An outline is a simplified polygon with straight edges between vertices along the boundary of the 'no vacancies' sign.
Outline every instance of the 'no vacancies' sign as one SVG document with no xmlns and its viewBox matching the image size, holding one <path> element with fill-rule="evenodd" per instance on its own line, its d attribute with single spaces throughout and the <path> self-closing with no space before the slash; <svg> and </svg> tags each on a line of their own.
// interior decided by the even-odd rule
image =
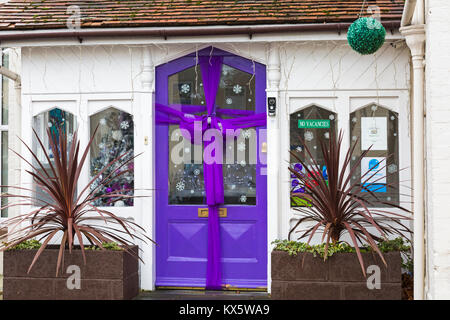
<svg viewBox="0 0 450 320">
<path fill-rule="evenodd" d="M 300 119 L 299 121 L 298 119 L 298 128 L 317 128 L 319 129 L 324 128 L 322 129 L 330 128 L 330 120 L 319 119 L 315 119 L 307 120 Z"/>
</svg>

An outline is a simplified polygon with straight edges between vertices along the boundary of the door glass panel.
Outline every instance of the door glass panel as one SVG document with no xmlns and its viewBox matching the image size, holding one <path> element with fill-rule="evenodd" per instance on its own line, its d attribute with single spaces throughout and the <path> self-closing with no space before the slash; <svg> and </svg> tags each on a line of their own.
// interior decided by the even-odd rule
<svg viewBox="0 0 450 320">
<path fill-rule="evenodd" d="M 203 169 L 203 164 L 199 161 L 194 162 L 194 145 L 182 136 L 181 132 L 178 125 L 171 125 L 169 128 L 169 187 L 169 204 L 181 204 L 185 205 L 202 204 L 206 203 L 204 186 Z M 200 156 L 202 153 L 203 146 L 197 146 L 200 151 Z"/>
<path fill-rule="evenodd" d="M 304 144 L 308 147 L 309 151 L 320 167 L 321 168 L 308 168 L 317 174 L 320 174 L 326 177 L 326 168 L 321 149 L 321 142 L 326 141 L 330 138 L 330 132 L 336 132 L 337 122 L 337 114 L 316 106 L 311 106 L 290 115 L 290 150 L 294 152 L 303 162 L 307 157 Z M 304 188 L 294 174 L 291 174 L 291 192 L 303 192 Z M 306 172 L 301 164 L 297 162 L 295 158 L 291 155 L 290 162 L 292 168 L 300 172 Z M 302 200 L 295 197 L 291 199 L 291 207 L 305 206 Z M 320 128 L 317 127 L 320 123 Z"/>
<path fill-rule="evenodd" d="M 223 175 L 224 177 L 224 188 L 225 204 L 242 205 L 256 205 L 256 133 L 257 135 L 255 128 L 242 129 L 237 139 L 225 146 L 224 157 Z M 234 159 L 231 163 L 227 163 L 225 156 L 233 147 L 234 151 Z"/>
<path fill-rule="evenodd" d="M 126 153 L 128 154 L 123 157 L 102 173 L 99 179 L 105 178 L 113 172 L 118 176 L 100 188 L 95 195 L 98 196 L 113 192 L 134 196 L 134 161 L 126 162 L 134 156 L 134 127 L 132 115 L 126 112 L 113 108 L 109 108 L 90 117 L 90 123 L 91 133 L 99 126 L 90 148 L 90 174 L 92 178 L 102 171 L 105 166 L 115 159 Z M 114 198 L 104 197 L 94 201 L 95 206 L 134 206 L 133 198 L 120 200 Z M 93 187 L 97 186 L 99 182 L 94 182 Z"/>
<path fill-rule="evenodd" d="M 224 64 L 222 66 L 220 82 L 219 83 L 219 87 L 216 98 L 216 104 L 218 108 L 227 109 L 248 110 L 255 111 L 255 77 L 251 74 Z"/>
<path fill-rule="evenodd" d="M 364 157 L 352 177 L 352 182 L 360 181 L 369 178 L 371 174 L 363 175 L 374 167 L 375 171 L 381 170 L 370 180 L 366 182 L 370 184 L 370 189 L 375 192 L 380 201 L 385 201 L 399 204 L 399 150 L 398 127 L 398 115 L 397 113 L 377 105 L 371 105 L 353 112 L 350 116 L 351 144 L 357 143 L 356 147 L 351 159 L 352 168 L 356 163 L 356 161 L 363 151 L 372 146 L 366 157 Z M 373 207 L 381 207 L 386 206 L 376 200 Z"/>
<path fill-rule="evenodd" d="M 199 64 L 195 66 L 187 69 L 172 75 L 168 77 L 168 98 L 169 104 L 200 105 L 205 105 L 205 99 L 203 87 L 202 77 Z"/>
</svg>

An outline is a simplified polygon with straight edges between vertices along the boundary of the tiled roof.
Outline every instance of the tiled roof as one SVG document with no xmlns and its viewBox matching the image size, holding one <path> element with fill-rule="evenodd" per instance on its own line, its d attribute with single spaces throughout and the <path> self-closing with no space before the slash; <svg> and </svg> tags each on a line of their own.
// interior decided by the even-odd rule
<svg viewBox="0 0 450 320">
<path fill-rule="evenodd" d="M 355 20 L 361 11 L 363 0 L 256 0 L 250 1 L 228 0 L 219 1 L 187 0 L 168 0 L 128 1 L 124 0 L 108 1 L 99 0 L 83 1 L 71 0 L 67 1 L 57 0 L 10 0 L 0 6 L 0 30 L 53 29 L 66 28 L 66 22 L 68 17 L 67 8 L 72 5 L 78 5 L 81 11 L 81 28 L 152 27 L 189 26 L 240 25 L 271 24 L 309 24 L 316 23 L 349 22 Z M 376 5 L 380 8 L 382 20 L 400 20 L 405 0 L 366 0 L 366 6 Z M 367 7 L 362 13 L 367 14 Z"/>
</svg>

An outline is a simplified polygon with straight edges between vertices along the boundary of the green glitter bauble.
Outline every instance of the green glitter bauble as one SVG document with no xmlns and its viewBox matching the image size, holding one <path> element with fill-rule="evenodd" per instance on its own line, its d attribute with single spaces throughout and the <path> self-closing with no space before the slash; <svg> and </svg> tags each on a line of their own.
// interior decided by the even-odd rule
<svg viewBox="0 0 450 320">
<path fill-rule="evenodd" d="M 366 55 L 375 53 L 384 43 L 386 34 L 386 30 L 379 21 L 373 18 L 368 17 L 364 17 L 357 20 L 349 27 L 347 36 L 348 42 L 352 49 L 361 54 Z"/>
</svg>

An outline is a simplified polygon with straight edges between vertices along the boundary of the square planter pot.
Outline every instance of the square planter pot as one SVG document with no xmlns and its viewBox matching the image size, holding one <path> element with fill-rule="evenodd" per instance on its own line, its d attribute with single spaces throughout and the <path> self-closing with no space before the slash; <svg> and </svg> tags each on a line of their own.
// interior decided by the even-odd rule
<svg viewBox="0 0 450 320">
<path fill-rule="evenodd" d="M 57 277 L 56 274 L 56 267 L 59 248 L 55 246 L 48 246 L 42 253 L 28 275 L 27 271 L 37 250 L 9 250 L 4 252 L 4 264 L 3 297 L 6 300 L 116 300 L 131 299 L 139 293 L 139 275 L 138 271 L 139 261 L 136 257 L 123 251 L 103 250 L 86 250 L 86 265 L 84 264 L 81 249 L 74 248 L 71 253 L 66 249 L 64 253 L 64 262 Z M 75 278 L 77 274 L 75 270 L 79 270 L 79 288 L 77 288 Z M 138 246 L 134 246 L 130 248 L 137 254 Z"/>
<path fill-rule="evenodd" d="M 286 252 L 273 250 L 271 255 L 272 263 L 271 277 L 272 276 L 271 292 L 272 299 L 293 300 L 400 300 L 402 291 L 401 284 L 401 257 L 400 252 L 394 252 L 384 253 L 384 257 L 387 263 L 387 268 L 383 263 L 380 257 L 375 253 L 362 253 L 364 264 L 366 271 L 369 266 L 379 266 L 379 272 L 378 276 L 380 287 L 368 286 L 368 282 L 375 284 L 374 276 L 377 271 L 367 272 L 368 278 L 364 278 L 356 253 L 335 253 L 324 262 L 323 258 L 315 257 L 310 253 L 300 253 L 295 256 L 291 256 Z M 304 263 L 302 268 L 302 260 L 305 255 Z"/>
</svg>

